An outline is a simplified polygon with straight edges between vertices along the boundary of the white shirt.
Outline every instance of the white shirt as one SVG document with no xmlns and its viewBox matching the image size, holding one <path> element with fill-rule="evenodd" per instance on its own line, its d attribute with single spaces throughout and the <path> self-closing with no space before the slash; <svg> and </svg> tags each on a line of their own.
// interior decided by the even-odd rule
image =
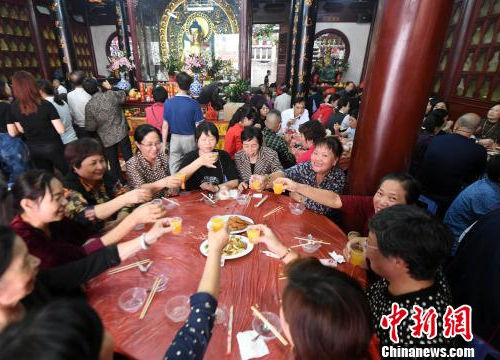
<svg viewBox="0 0 500 360">
<path fill-rule="evenodd" d="M 286 93 L 282 93 L 281 95 L 277 96 L 274 102 L 274 108 L 279 111 L 282 112 L 287 109 L 291 108 L 291 96 Z"/>
<path fill-rule="evenodd" d="M 57 89 L 58 94 L 67 94 L 67 90 L 63 85 L 59 85 L 59 87 Z"/>
<path fill-rule="evenodd" d="M 346 115 L 342 121 L 341 124 L 341 129 L 344 129 L 349 128 L 349 123 L 350 115 Z"/>
<path fill-rule="evenodd" d="M 76 88 L 68 93 L 67 97 L 70 110 L 74 123 L 76 126 L 83 128 L 85 127 L 85 107 L 87 103 L 91 98 L 92 96 L 86 92 L 83 88 Z"/>
<path fill-rule="evenodd" d="M 62 140 L 63 144 L 67 144 L 73 141 L 78 140 L 72 124 L 72 120 L 69 107 L 67 103 L 60 105 L 55 102 L 53 96 L 50 96 L 45 99 L 52 103 L 56 109 L 63 124 L 65 129 L 64 133 L 60 135 Z"/>
<path fill-rule="evenodd" d="M 280 132 L 281 134 L 285 132 L 287 129 L 287 124 L 290 119 L 294 118 L 294 110 L 295 109 L 291 108 L 286 110 L 281 113 L 281 120 L 282 120 Z M 304 111 L 298 120 L 292 125 L 289 127 L 295 131 L 298 131 L 299 126 L 304 123 L 308 121 L 309 121 L 309 114 L 307 109 L 304 109 Z"/>
</svg>

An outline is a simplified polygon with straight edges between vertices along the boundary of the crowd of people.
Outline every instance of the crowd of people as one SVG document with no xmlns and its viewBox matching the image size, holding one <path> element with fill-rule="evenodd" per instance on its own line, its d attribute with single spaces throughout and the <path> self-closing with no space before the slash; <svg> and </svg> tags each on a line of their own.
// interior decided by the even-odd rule
<svg viewBox="0 0 500 360">
<path fill-rule="evenodd" d="M 347 173 L 338 166 L 345 139 L 354 140 L 363 93 L 352 81 L 336 93 L 323 93 L 321 88 L 313 87 L 309 98 L 291 97 L 284 86 L 272 94 L 270 85 L 254 93 L 249 101 L 234 112 L 224 139 L 224 149 L 218 149 L 220 132 L 213 122 L 205 121 L 199 102 L 188 93 L 193 78 L 184 72 L 177 74 L 178 94 L 169 98 L 163 86 L 153 89 L 154 104 L 146 110 L 147 123 L 134 129 L 135 154 L 129 138 L 129 130 L 123 111 L 126 94 L 113 88 L 113 80 L 87 78 L 79 70 L 70 74 L 72 90 L 68 91 L 59 83 L 36 81 L 30 73 L 20 71 L 13 76 L 12 87 L 0 81 L 0 164 L 5 183 L 3 194 L 10 197 L 17 214 L 0 232 L 0 359 L 24 358 L 77 359 L 110 359 L 113 355 L 111 343 L 96 312 L 81 300 L 81 284 L 160 240 L 174 229 L 161 204 L 151 201 L 198 189 L 214 193 L 235 188 L 244 192 L 257 182 L 261 191 L 279 183 L 293 200 L 337 223 L 346 232 L 358 232 L 346 243 L 346 249 L 358 243 L 365 252 L 369 284 L 365 290 L 351 277 L 312 258 L 305 258 L 284 244 L 266 224 L 253 225 L 261 234 L 254 242 L 263 244 L 286 264 L 287 284 L 282 293 L 280 314 L 283 331 L 292 344 L 296 359 L 370 359 L 369 346 L 376 336 L 382 346 L 394 344 L 390 332 L 380 321 L 392 311 L 394 304 L 410 309 L 416 307 L 435 309 L 440 329 L 449 306 L 471 305 L 473 313 L 472 332 L 488 346 L 500 348 L 500 279 L 498 269 L 500 262 L 500 155 L 488 155 L 500 142 L 500 104 L 493 105 L 484 120 L 472 112 L 450 120 L 448 104 L 438 97 L 430 98 L 407 173 L 390 173 L 383 177 L 374 196 L 344 195 Z M 214 322 L 220 279 L 220 257 L 229 237 L 225 228 L 207 235 L 210 248 L 197 293 L 191 297 L 191 313 L 185 325 L 192 331 L 179 330 L 166 352 L 165 358 L 203 358 Z M 410 316 L 398 326 L 399 345 L 447 348 L 469 345 L 441 333 L 430 339 L 412 337 Z M 126 235 L 145 222 L 154 224 L 149 231 L 125 242 Z M 291 135 L 300 137 L 301 156 L 295 156 L 290 141 Z M 56 300 L 61 297 L 80 300 Z"/>
</svg>

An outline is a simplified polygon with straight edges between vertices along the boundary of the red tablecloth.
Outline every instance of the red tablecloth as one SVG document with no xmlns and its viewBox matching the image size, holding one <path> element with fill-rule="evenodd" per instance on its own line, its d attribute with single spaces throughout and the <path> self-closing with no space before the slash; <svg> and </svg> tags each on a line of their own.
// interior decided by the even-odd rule
<svg viewBox="0 0 500 360">
<path fill-rule="evenodd" d="M 167 234 L 150 249 L 141 252 L 126 264 L 145 258 L 151 258 L 155 263 L 145 276 L 138 269 L 130 270 L 114 275 L 103 274 L 89 282 L 87 290 L 88 301 L 100 314 L 106 328 L 113 336 L 116 350 L 137 359 L 161 359 L 182 323 L 174 323 L 167 318 L 164 312 L 166 302 L 172 297 L 178 295 L 190 295 L 195 293 L 205 264 L 205 258 L 199 251 L 200 244 L 206 233 L 206 223 L 211 216 L 222 214 L 240 214 L 250 217 L 257 223 L 265 223 L 274 230 L 283 243 L 290 245 L 299 243 L 293 236 L 304 236 L 310 233 L 315 237 L 331 243 L 323 246 L 311 256 L 327 258 L 327 252 L 333 250 L 340 253 L 346 242 L 345 234 L 326 217 L 307 211 L 299 217 L 292 214 L 288 210 L 289 197 L 269 194 L 269 199 L 258 208 L 253 207 L 258 199 L 253 199 L 248 207 L 238 205 L 235 200 L 221 201 L 214 207 L 198 201 L 200 194 L 196 192 L 176 198 L 183 206 L 170 211 L 169 216 L 183 216 L 183 232 L 179 235 Z M 205 359 L 241 359 L 236 338 L 238 332 L 252 329 L 252 314 L 249 306 L 257 303 L 262 311 L 272 311 L 279 314 L 280 295 L 286 280 L 279 280 L 283 267 L 279 260 L 265 256 L 261 251 L 266 247 L 259 243 L 249 255 L 235 260 L 227 260 L 221 272 L 221 288 L 218 305 L 227 308 L 234 304 L 232 355 L 224 356 L 226 348 L 227 326 L 215 325 Z M 167 290 L 156 294 L 145 319 L 139 320 L 140 311 L 133 314 L 126 313 L 118 308 L 118 298 L 123 291 L 134 286 L 150 288 L 156 272 L 165 272 L 169 278 Z M 276 338 L 268 342 L 270 353 L 265 359 L 285 359 L 291 347 L 284 347 Z M 338 268 L 356 277 L 362 285 L 366 284 L 366 272 L 349 264 L 341 264 Z M 263 220 L 262 216 L 280 204 L 285 210 Z"/>
</svg>

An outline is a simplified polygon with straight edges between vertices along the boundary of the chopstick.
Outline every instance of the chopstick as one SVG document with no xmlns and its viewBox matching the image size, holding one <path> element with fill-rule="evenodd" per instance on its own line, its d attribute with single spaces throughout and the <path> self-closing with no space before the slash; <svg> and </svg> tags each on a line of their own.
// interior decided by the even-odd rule
<svg viewBox="0 0 500 360">
<path fill-rule="evenodd" d="M 161 281 L 161 279 L 159 275 L 155 280 L 153 284 L 151 292 L 150 292 L 142 311 L 139 318 L 140 319 L 142 320 L 145 316 L 147 312 L 155 294 L 158 288 Z"/>
<path fill-rule="evenodd" d="M 151 260 L 149 259 L 146 259 L 139 261 L 126 265 L 113 269 L 108 272 L 108 275 L 116 274 L 117 273 L 137 267 L 140 265 L 142 265 L 151 262 Z"/>
<path fill-rule="evenodd" d="M 233 318 L 233 314 L 234 306 L 232 305 L 231 304 L 229 317 L 228 324 L 227 345 L 227 349 L 226 354 L 230 354 L 231 353 L 232 339 L 232 330 Z"/>
<path fill-rule="evenodd" d="M 215 201 L 213 200 L 209 197 L 203 193 L 201 193 L 202 196 L 213 204 L 215 204 Z"/>
<path fill-rule="evenodd" d="M 269 195 L 266 195 L 253 207 L 257 208 L 261 205 L 262 205 L 263 202 L 267 200 L 268 196 Z"/>
<path fill-rule="evenodd" d="M 276 213 L 284 209 L 283 208 L 282 206 L 281 206 L 279 206 L 274 209 L 270 211 L 264 215 L 263 214 L 263 218 L 267 218 L 266 217 Z"/>
<path fill-rule="evenodd" d="M 269 322 L 255 306 L 251 306 L 251 310 L 253 311 L 254 315 L 258 317 L 270 330 L 280 341 L 283 345 L 287 346 L 288 344 L 287 340 L 283 337 L 277 329 Z"/>
<path fill-rule="evenodd" d="M 173 204 L 177 206 L 180 206 L 180 204 L 175 201 L 169 199 L 164 197 L 162 197 L 162 199 Z"/>
<path fill-rule="evenodd" d="M 312 239 L 299 237 L 294 237 L 295 239 L 309 241 L 311 243 L 319 243 L 323 244 L 330 245 L 330 243 L 319 240 Z"/>
</svg>

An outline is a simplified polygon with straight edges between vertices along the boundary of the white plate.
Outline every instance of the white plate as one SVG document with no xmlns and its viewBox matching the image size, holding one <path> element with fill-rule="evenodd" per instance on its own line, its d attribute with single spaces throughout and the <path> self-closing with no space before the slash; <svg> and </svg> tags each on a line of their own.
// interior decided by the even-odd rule
<svg viewBox="0 0 500 360">
<path fill-rule="evenodd" d="M 230 235 L 236 237 L 243 241 L 247 246 L 247 248 L 243 251 L 237 254 L 232 255 L 228 256 L 224 255 L 224 260 L 236 259 L 244 256 L 251 252 L 253 250 L 254 244 L 249 241 L 248 238 L 240 235 Z M 208 238 L 201 243 L 200 248 L 200 252 L 205 256 L 207 256 L 208 252 Z"/>
<path fill-rule="evenodd" d="M 217 217 L 223 219 L 225 223 L 226 222 L 227 222 L 230 217 L 235 216 L 236 216 L 243 220 L 252 224 L 254 224 L 254 222 L 252 219 L 242 215 L 230 214 L 231 215 L 226 215 L 214 216 L 212 217 Z M 247 231 L 248 225 L 247 227 L 241 230 L 237 231 L 232 231 L 231 234 L 238 234 L 243 233 Z M 210 230 L 210 219 L 207 223 L 207 230 Z"/>
</svg>

